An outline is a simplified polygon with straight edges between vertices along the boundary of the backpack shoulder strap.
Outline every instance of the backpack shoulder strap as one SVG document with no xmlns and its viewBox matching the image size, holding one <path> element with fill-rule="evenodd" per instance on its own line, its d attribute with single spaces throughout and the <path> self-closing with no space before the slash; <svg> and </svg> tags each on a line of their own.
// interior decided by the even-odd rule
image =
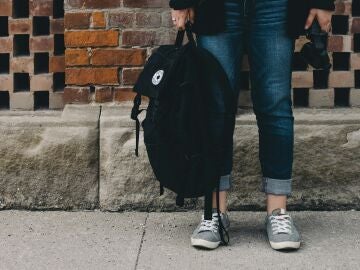
<svg viewBox="0 0 360 270">
<path fill-rule="evenodd" d="M 135 153 L 137 157 L 138 155 L 139 138 L 140 132 L 140 122 L 138 118 L 138 116 L 141 112 L 145 110 L 146 109 L 142 109 L 140 110 L 139 108 L 141 104 L 141 94 L 139 93 L 137 93 L 134 99 L 134 104 L 131 113 L 131 119 L 135 120 L 136 122 L 136 142 Z"/>
</svg>

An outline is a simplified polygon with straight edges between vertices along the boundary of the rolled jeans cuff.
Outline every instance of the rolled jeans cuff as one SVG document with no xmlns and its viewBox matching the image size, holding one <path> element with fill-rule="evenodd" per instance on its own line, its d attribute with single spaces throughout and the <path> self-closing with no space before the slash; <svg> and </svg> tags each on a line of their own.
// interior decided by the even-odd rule
<svg viewBox="0 0 360 270">
<path fill-rule="evenodd" d="M 285 179 L 283 180 L 279 179 L 275 179 L 267 177 L 263 177 L 262 180 L 262 186 L 261 191 L 267 193 L 277 195 L 287 195 L 287 196 L 291 195 L 292 189 L 292 179 Z"/>
<path fill-rule="evenodd" d="M 231 176 L 229 173 L 228 175 L 224 175 L 220 177 L 220 184 L 219 191 L 226 191 L 230 189 L 232 185 L 232 181 Z M 216 189 L 215 187 L 214 191 L 215 193 Z"/>
</svg>

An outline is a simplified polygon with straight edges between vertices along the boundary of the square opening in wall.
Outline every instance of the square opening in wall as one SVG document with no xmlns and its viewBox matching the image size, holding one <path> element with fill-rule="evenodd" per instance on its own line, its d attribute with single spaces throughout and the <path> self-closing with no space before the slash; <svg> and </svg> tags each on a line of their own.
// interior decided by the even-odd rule
<svg viewBox="0 0 360 270">
<path fill-rule="evenodd" d="M 50 22 L 49 17 L 38 16 L 34 16 L 33 19 L 33 34 L 34 36 L 49 35 L 50 33 Z"/>
<path fill-rule="evenodd" d="M 332 28 L 332 34 L 336 34 L 345 35 L 348 33 L 349 29 L 349 16 L 341 15 L 333 15 L 331 20 Z"/>
<path fill-rule="evenodd" d="M 328 70 L 318 69 L 320 70 L 313 70 L 314 86 L 315 89 L 324 89 L 328 88 L 328 84 L 329 72 Z"/>
<path fill-rule="evenodd" d="M 65 51 L 64 39 L 64 35 L 62 34 L 55 34 L 54 37 L 54 55 L 64 55 Z"/>
<path fill-rule="evenodd" d="M 360 52 L 360 33 L 354 33 L 353 36 L 353 48 L 354 52 Z"/>
<path fill-rule="evenodd" d="M 293 91 L 293 101 L 294 107 L 308 107 L 309 103 L 309 89 L 307 88 L 294 88 Z"/>
<path fill-rule="evenodd" d="M 9 36 L 8 27 L 8 17 L 6 16 L 0 16 L 0 37 Z"/>
<path fill-rule="evenodd" d="M 13 13 L 12 17 L 15 18 L 28 18 L 29 16 L 29 1 L 27 0 L 12 0 L 13 6 Z"/>
<path fill-rule="evenodd" d="M 334 102 L 335 106 L 340 107 L 349 107 L 349 102 L 350 88 L 335 88 L 335 98 Z"/>
<path fill-rule="evenodd" d="M 64 1 L 62 0 L 54 0 L 53 3 L 53 18 L 63 18 L 64 16 Z"/>
<path fill-rule="evenodd" d="M 0 91 L 0 109 L 9 109 L 9 92 L 7 91 Z"/>
<path fill-rule="evenodd" d="M 47 91 L 37 91 L 35 92 L 34 93 L 34 109 L 48 109 L 49 107 L 49 92 Z"/>
<path fill-rule="evenodd" d="M 292 70 L 299 71 L 307 70 L 308 66 L 308 65 L 302 57 L 300 53 L 301 52 L 294 52 L 293 58 L 292 69 Z"/>
<path fill-rule="evenodd" d="M 348 52 L 333 52 L 332 56 L 333 60 L 333 70 L 349 70 L 350 68 L 350 53 Z"/>
<path fill-rule="evenodd" d="M 56 91 L 63 91 L 65 87 L 65 73 L 61 72 L 63 73 L 54 73 L 53 76 L 53 90 Z"/>
<path fill-rule="evenodd" d="M 360 70 L 354 70 L 354 76 L 355 84 L 355 88 L 360 88 Z"/>
<path fill-rule="evenodd" d="M 14 92 L 25 91 L 30 91 L 30 78 L 28 73 L 14 73 L 13 78 L 14 88 Z"/>
<path fill-rule="evenodd" d="M 360 1 L 358 0 L 352 0 L 352 9 L 351 7 L 352 12 L 352 16 L 360 16 Z"/>
<path fill-rule="evenodd" d="M 29 35 L 25 35 L 21 34 L 22 35 L 14 35 L 13 42 L 13 55 L 16 56 L 26 56 L 30 55 L 29 44 Z"/>
<path fill-rule="evenodd" d="M 45 73 L 49 73 L 49 53 L 35 53 L 34 56 L 34 73 L 36 74 Z"/>
<path fill-rule="evenodd" d="M 0 74 L 8 74 L 9 72 L 9 68 L 10 64 L 9 63 L 10 59 L 10 55 L 6 53 L 0 53 Z"/>
</svg>

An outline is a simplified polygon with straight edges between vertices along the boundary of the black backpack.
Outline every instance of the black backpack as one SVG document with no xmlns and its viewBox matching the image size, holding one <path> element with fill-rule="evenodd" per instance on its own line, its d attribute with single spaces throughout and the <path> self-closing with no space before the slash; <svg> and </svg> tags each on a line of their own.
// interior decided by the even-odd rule
<svg viewBox="0 0 360 270">
<path fill-rule="evenodd" d="M 175 45 L 163 45 L 157 48 L 148 59 L 133 88 L 136 94 L 131 114 L 131 118 L 136 121 L 136 147 L 135 152 L 138 157 L 138 150 L 140 127 L 138 116 L 144 109 L 139 109 L 142 95 L 149 98 L 145 120 L 141 123 L 144 133 L 144 141 L 150 163 L 156 178 L 160 183 L 160 195 L 162 195 L 165 187 L 177 193 L 176 204 L 180 206 L 184 205 L 184 198 L 192 198 L 205 196 L 205 219 L 212 219 L 212 192 L 217 187 L 217 204 L 219 204 L 219 184 L 221 163 L 223 159 L 223 141 L 226 136 L 232 136 L 236 110 L 236 105 L 227 76 L 221 65 L 211 53 L 203 48 L 197 47 L 191 29 L 191 25 L 188 21 L 185 30 L 178 30 Z M 221 112 L 215 110 L 216 106 L 211 106 L 220 98 L 224 99 L 226 110 Z M 210 87 L 219 87 L 219 93 L 215 96 L 211 95 Z M 221 219 L 219 219 L 222 242 L 226 244 L 229 240 L 224 240 Z M 185 31 L 189 42 L 182 46 Z M 214 128 L 220 125 L 222 129 Z"/>
</svg>

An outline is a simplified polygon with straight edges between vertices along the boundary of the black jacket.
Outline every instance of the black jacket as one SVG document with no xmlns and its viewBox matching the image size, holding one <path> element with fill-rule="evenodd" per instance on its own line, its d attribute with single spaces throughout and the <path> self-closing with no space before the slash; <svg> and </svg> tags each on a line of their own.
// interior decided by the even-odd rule
<svg viewBox="0 0 360 270">
<path fill-rule="evenodd" d="M 215 34 L 224 30 L 225 23 L 224 1 L 222 0 L 170 0 L 169 6 L 174 9 L 183 9 L 191 7 L 195 7 L 195 21 L 193 27 L 193 32 L 199 34 Z M 288 17 L 287 32 L 290 37 L 296 38 L 305 33 L 304 28 L 305 22 L 311 8 L 316 8 L 334 11 L 335 9 L 334 0 L 288 0 Z"/>
</svg>

